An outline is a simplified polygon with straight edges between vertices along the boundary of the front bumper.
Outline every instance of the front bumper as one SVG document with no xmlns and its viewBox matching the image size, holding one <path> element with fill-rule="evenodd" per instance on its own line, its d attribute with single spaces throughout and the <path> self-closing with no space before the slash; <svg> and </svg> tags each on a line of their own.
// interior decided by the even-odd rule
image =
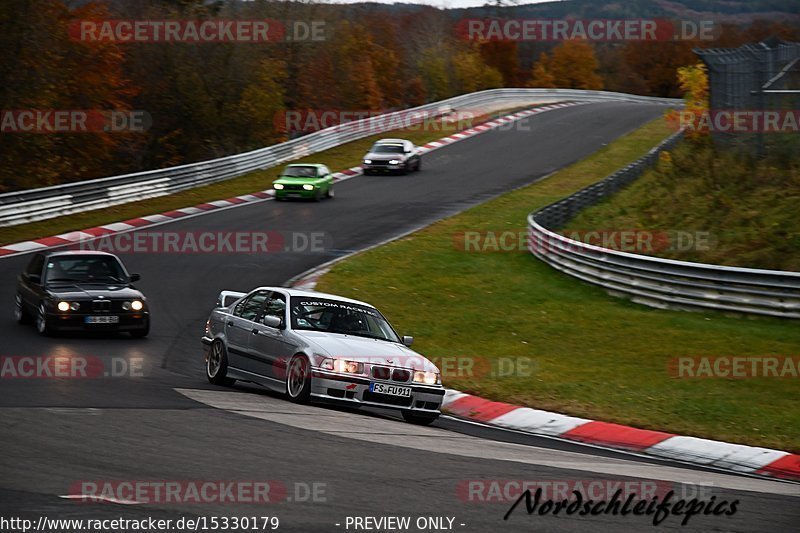
<svg viewBox="0 0 800 533">
<path fill-rule="evenodd" d="M 288 190 L 284 189 L 280 190 L 275 190 L 275 197 L 282 199 L 292 198 L 303 199 L 313 199 L 317 193 L 321 189 L 318 187 L 310 191 L 305 189 L 297 190 Z"/>
<path fill-rule="evenodd" d="M 118 322 L 114 323 L 86 323 L 86 316 L 102 316 L 97 314 L 85 313 L 48 313 L 47 316 L 48 323 L 57 330 L 64 331 L 122 331 L 141 330 L 147 326 L 149 319 L 149 313 L 148 311 L 133 313 L 108 313 L 108 315 L 118 316 Z"/>
<path fill-rule="evenodd" d="M 341 402 L 356 406 L 369 406 L 398 409 L 412 411 L 419 414 L 429 414 L 434 417 L 439 414 L 445 392 L 444 387 L 376 380 L 360 376 L 344 375 L 315 368 L 312 374 L 311 396 L 316 400 L 322 401 Z M 411 397 L 405 397 L 373 393 L 369 390 L 370 382 L 382 383 L 411 389 Z"/>
<path fill-rule="evenodd" d="M 361 163 L 362 171 L 369 172 L 395 172 L 404 170 L 406 167 L 406 162 L 402 162 L 394 165 L 384 164 L 369 164 Z"/>
</svg>

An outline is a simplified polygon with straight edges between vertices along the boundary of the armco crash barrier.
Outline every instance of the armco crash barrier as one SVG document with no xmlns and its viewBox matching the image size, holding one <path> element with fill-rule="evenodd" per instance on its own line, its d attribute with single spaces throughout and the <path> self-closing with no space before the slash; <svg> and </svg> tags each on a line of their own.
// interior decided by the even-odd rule
<svg viewBox="0 0 800 533">
<path fill-rule="evenodd" d="M 680 105 L 680 100 L 646 97 L 609 92 L 550 89 L 520 89 L 504 88 L 476 92 L 421 106 L 324 129 L 291 141 L 232 156 L 174 167 L 29 190 L 0 194 L 0 226 L 9 226 L 157 197 L 233 178 L 257 170 L 270 168 L 292 160 L 395 128 L 398 120 L 404 123 L 416 114 L 420 119 L 473 110 L 484 112 L 527 105 L 547 100 L 604 101 L 623 101 Z"/>
</svg>

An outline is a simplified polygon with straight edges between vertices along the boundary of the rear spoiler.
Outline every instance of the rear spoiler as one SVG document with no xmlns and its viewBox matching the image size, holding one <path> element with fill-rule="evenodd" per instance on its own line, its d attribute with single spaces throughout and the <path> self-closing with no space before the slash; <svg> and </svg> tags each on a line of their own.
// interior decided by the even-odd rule
<svg viewBox="0 0 800 533">
<path fill-rule="evenodd" d="M 248 293 L 244 293 L 232 291 L 221 291 L 217 298 L 216 307 L 228 307 L 246 295 Z"/>
</svg>

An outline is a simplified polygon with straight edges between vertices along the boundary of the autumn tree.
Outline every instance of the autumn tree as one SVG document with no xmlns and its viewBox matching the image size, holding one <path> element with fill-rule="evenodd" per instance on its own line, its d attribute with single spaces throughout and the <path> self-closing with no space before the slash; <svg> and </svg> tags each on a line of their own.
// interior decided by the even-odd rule
<svg viewBox="0 0 800 533">
<path fill-rule="evenodd" d="M 114 43 L 89 43 L 73 40 L 68 33 L 69 21 L 79 19 L 108 17 L 108 12 L 102 4 L 89 3 L 71 10 L 61 0 L 4 0 L 0 5 L 0 72 L 3 82 L 0 86 L 0 110 L 76 110 L 129 111 L 130 102 L 136 91 L 123 74 L 124 54 Z M 94 133 L 5 133 L 0 136 L 0 151 L 3 155 L 3 163 L 0 167 L 0 187 L 4 190 L 35 187 L 99 176 L 117 167 L 117 152 L 127 144 L 139 142 L 128 134 L 99 131 Z"/>
<path fill-rule="evenodd" d="M 592 48 L 587 42 L 576 40 L 571 40 L 563 42 L 554 48 L 550 57 L 543 53 L 533 69 L 532 78 L 543 85 L 551 83 L 556 87 L 578 89 L 602 89 L 603 85 L 602 80 L 598 73 L 599 64 Z"/>
<path fill-rule="evenodd" d="M 546 53 L 542 52 L 539 57 L 538 61 L 534 64 L 531 75 L 531 79 L 528 85 L 535 88 L 553 88 L 557 87 L 554 75 L 553 75 L 549 67 L 549 58 Z"/>
</svg>

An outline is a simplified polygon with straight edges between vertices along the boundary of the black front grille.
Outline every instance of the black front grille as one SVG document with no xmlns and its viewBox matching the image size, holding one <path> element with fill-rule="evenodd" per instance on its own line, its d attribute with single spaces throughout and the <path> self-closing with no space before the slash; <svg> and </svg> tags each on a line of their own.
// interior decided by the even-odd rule
<svg viewBox="0 0 800 533">
<path fill-rule="evenodd" d="M 377 366 L 372 366 L 372 374 L 373 378 L 383 380 L 389 380 L 391 376 L 391 369 L 387 367 Z"/>
<path fill-rule="evenodd" d="M 378 403 L 395 406 L 404 407 L 410 407 L 414 398 L 410 397 L 405 397 L 381 394 L 368 391 L 364 391 L 362 398 L 364 401 Z"/>
<path fill-rule="evenodd" d="M 398 382 L 404 383 L 409 381 L 411 377 L 411 372 L 407 370 L 401 369 L 394 369 L 392 373 L 392 380 Z"/>
<path fill-rule="evenodd" d="M 109 300 L 92 300 L 92 312 L 110 312 L 112 308 L 112 302 Z"/>
<path fill-rule="evenodd" d="M 372 160 L 372 166 L 388 166 L 389 164 L 389 160 Z"/>
<path fill-rule="evenodd" d="M 410 381 L 412 376 L 411 371 L 405 369 L 381 366 L 373 366 L 371 372 L 373 378 L 378 380 L 391 381 L 402 383 L 406 383 Z"/>
<path fill-rule="evenodd" d="M 284 190 L 293 190 L 291 191 L 298 190 L 303 190 L 303 186 L 300 184 L 287 184 L 285 185 L 284 186 Z"/>
</svg>

